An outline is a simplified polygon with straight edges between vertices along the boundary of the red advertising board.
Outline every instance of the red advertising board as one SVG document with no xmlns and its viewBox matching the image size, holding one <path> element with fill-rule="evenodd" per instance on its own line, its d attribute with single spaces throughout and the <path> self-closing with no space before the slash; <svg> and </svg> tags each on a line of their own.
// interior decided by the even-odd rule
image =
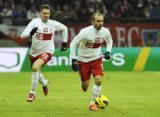
<svg viewBox="0 0 160 117">
<path fill-rule="evenodd" d="M 160 44 L 159 42 L 160 38 L 160 23 L 125 23 L 117 23 L 113 22 L 115 23 L 110 23 L 103 25 L 108 28 L 110 28 L 109 29 L 111 33 L 113 38 L 115 48 L 116 47 L 131 47 L 148 46 L 159 46 Z M 80 30 L 80 29 L 85 27 L 91 24 L 69 24 L 67 25 L 69 28 L 69 40 L 72 40 L 75 36 Z"/>
</svg>

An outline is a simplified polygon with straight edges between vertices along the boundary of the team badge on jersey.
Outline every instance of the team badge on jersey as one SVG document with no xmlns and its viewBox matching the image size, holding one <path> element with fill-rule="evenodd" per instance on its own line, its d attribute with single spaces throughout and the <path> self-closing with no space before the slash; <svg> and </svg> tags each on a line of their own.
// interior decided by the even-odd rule
<svg viewBox="0 0 160 117">
<path fill-rule="evenodd" d="M 48 32 L 48 28 L 43 28 L 43 32 Z"/>
<path fill-rule="evenodd" d="M 100 42 L 100 38 L 96 38 L 95 41 L 96 42 Z"/>
</svg>

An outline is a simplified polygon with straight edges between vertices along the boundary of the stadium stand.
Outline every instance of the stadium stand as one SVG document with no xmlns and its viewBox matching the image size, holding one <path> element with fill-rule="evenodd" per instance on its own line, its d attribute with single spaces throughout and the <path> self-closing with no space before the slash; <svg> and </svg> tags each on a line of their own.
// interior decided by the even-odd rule
<svg viewBox="0 0 160 117">
<path fill-rule="evenodd" d="M 51 5 L 52 11 L 52 18 L 59 20 L 62 22 L 88 22 L 89 20 L 89 15 L 96 11 L 102 12 L 105 17 L 105 20 L 110 21 L 152 21 L 159 22 L 160 20 L 160 1 L 158 0 L 108 0 L 110 1 L 102 0 L 64 0 L 66 1 L 58 0 L 1 0 L 0 3 L 0 11 L 1 23 L 6 23 L 16 25 L 25 25 L 30 19 L 27 18 L 27 14 L 34 5 L 35 9 L 35 12 L 39 10 L 40 4 L 45 3 L 47 3 Z"/>
</svg>

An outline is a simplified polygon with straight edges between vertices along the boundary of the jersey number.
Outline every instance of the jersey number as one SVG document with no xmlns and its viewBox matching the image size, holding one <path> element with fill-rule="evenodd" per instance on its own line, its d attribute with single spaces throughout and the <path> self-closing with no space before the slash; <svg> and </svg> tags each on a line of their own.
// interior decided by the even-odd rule
<svg viewBox="0 0 160 117">
<path fill-rule="evenodd" d="M 41 33 L 36 33 L 36 39 L 41 40 L 43 39 L 43 34 Z"/>
<path fill-rule="evenodd" d="M 102 43 L 91 43 L 87 42 L 86 45 L 87 48 L 99 48 L 100 47 Z"/>
<path fill-rule="evenodd" d="M 93 48 L 94 47 L 94 43 L 91 43 L 87 42 L 86 45 L 87 48 Z"/>
</svg>

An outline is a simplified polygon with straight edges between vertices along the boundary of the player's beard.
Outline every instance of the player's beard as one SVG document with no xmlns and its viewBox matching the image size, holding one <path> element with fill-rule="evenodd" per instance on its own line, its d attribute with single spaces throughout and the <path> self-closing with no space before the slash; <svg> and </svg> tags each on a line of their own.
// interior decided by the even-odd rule
<svg viewBox="0 0 160 117">
<path fill-rule="evenodd" d="M 95 26 L 93 27 L 97 30 L 100 30 L 102 26 L 93 25 Z"/>
<path fill-rule="evenodd" d="M 99 30 L 101 29 L 101 26 L 100 26 L 96 29 Z"/>
<path fill-rule="evenodd" d="M 96 29 L 99 30 L 103 27 L 101 26 L 96 26 Z"/>
</svg>

